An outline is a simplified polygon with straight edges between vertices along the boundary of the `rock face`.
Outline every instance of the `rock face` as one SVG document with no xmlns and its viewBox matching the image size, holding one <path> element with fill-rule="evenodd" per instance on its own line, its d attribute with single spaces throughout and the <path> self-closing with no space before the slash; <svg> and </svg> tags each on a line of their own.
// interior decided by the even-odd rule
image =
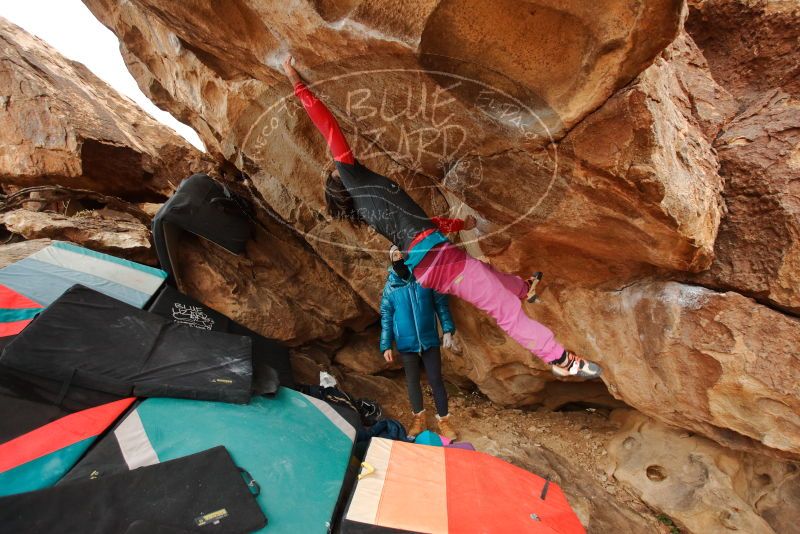
<svg viewBox="0 0 800 534">
<path fill-rule="evenodd" d="M 604 367 L 610 391 L 628 404 L 662 421 L 698 432 L 732 448 L 763 452 L 765 448 L 775 455 L 796 458 L 800 451 L 800 399 L 796 377 L 800 370 L 800 328 L 797 320 L 763 306 L 735 292 L 719 293 L 705 288 L 670 282 L 642 282 L 618 291 L 600 292 L 584 289 L 559 289 L 558 300 L 565 303 L 551 318 L 562 330 L 575 332 L 574 344 L 587 353 L 597 354 Z M 593 309 L 593 315 L 586 316 L 586 308 Z M 602 327 L 595 326 L 598 319 L 604 323 Z"/>
<path fill-rule="evenodd" d="M 800 136 L 796 127 L 800 119 L 800 81 L 797 73 L 800 60 L 797 31 L 800 9 L 794 2 L 740 0 L 729 2 L 710 0 L 693 3 L 687 29 L 703 48 L 713 76 L 736 97 L 738 113 L 715 142 L 721 164 L 720 174 L 727 181 L 724 195 L 729 214 L 722 223 L 715 249 L 716 259 L 711 269 L 696 279 L 702 283 L 725 289 L 733 289 L 796 314 L 800 311 L 800 242 L 800 205 L 797 200 L 797 182 L 800 176 Z"/>
<path fill-rule="evenodd" d="M 331 165 L 321 139 L 299 107 L 277 66 L 288 49 L 295 54 L 301 72 L 338 116 L 359 160 L 398 181 L 431 215 L 473 213 L 479 220 L 478 230 L 460 235 L 461 244 L 497 267 L 517 273 L 545 270 L 551 287 L 529 313 L 555 329 L 561 341 L 607 367 L 606 384 L 615 396 L 656 418 L 701 433 L 730 447 L 800 459 L 799 391 L 789 378 L 798 367 L 797 266 L 796 156 L 794 83 L 797 13 L 785 1 L 692 1 L 685 32 L 683 2 L 633 1 L 593 3 L 536 1 L 504 3 L 501 10 L 482 2 L 424 1 L 402 10 L 384 1 L 310 2 L 290 9 L 272 0 L 240 0 L 220 8 L 215 2 L 192 2 L 84 0 L 96 16 L 119 36 L 123 55 L 140 85 L 156 102 L 196 128 L 212 153 L 243 170 L 252 195 L 307 242 L 309 249 L 375 311 L 382 288 L 388 243 L 380 236 L 326 218 L 320 184 Z M 445 355 L 447 374 L 456 381 L 469 380 L 499 404 L 540 403 L 551 378 L 547 370 L 466 303 L 452 303 L 465 353 Z M 338 303 L 326 302 L 314 313 L 338 315 Z M 340 351 L 353 369 L 357 349 Z M 748 45 L 765 41 L 754 60 Z M 762 62 L 778 72 L 761 76 Z M 734 3 L 755 17 L 738 16 Z M 378 362 L 359 371 L 381 372 Z"/>
<path fill-rule="evenodd" d="M 348 339 L 344 346 L 337 351 L 334 358 L 335 363 L 355 372 L 363 374 L 376 374 L 383 371 L 400 368 L 402 363 L 398 356 L 393 364 L 385 361 L 380 351 L 375 348 L 379 346 L 380 328 L 378 324 L 362 332 L 358 333 Z"/>
<path fill-rule="evenodd" d="M 797 195 L 797 185 L 800 173 L 800 94 L 794 96 L 776 88 L 756 100 L 731 122 L 715 143 L 723 166 L 720 171 L 727 181 L 725 195 L 728 211 L 716 245 L 716 259 L 710 271 L 699 276 L 698 281 L 724 288 L 731 288 L 797 313 L 800 309 L 800 202 Z"/>
<path fill-rule="evenodd" d="M 733 452 L 707 439 L 663 425 L 631 410 L 617 410 L 611 419 L 621 427 L 608 444 L 608 473 L 649 505 L 664 512 L 688 532 L 720 532 L 733 531 L 761 534 L 781 533 L 794 531 L 800 519 L 800 509 L 796 505 L 800 497 L 800 473 L 795 465 L 777 462 L 770 458 Z"/>
<path fill-rule="evenodd" d="M 570 190 L 563 192 L 569 211 L 550 228 L 536 228 L 536 241 L 547 241 L 547 236 L 563 232 L 558 226 L 574 226 L 571 241 L 583 252 L 603 259 L 603 263 L 621 267 L 637 263 L 686 271 L 698 271 L 709 267 L 713 254 L 713 246 L 723 209 L 720 194 L 723 184 L 717 172 L 719 164 L 710 144 L 731 109 L 732 99 L 705 71 L 702 55 L 687 34 L 682 34 L 633 83 L 610 98 L 601 108 L 577 125 L 561 143 Z M 579 272 L 575 281 L 586 281 L 586 275 Z"/>
<path fill-rule="evenodd" d="M 712 226 L 717 213 L 697 215 L 684 208 L 671 215 L 660 206 L 661 198 L 645 199 L 637 189 L 628 193 L 630 207 L 641 220 L 635 227 L 605 200 L 626 185 L 614 177 L 599 183 L 593 175 L 564 176 L 558 166 L 570 167 L 557 150 L 544 149 L 641 71 L 679 31 L 681 2 L 634 1 L 588 7 L 579 2 L 525 2 L 491 10 L 498 25 L 511 24 L 532 36 L 524 50 L 494 58 L 494 47 L 470 48 L 465 45 L 447 65 L 440 64 L 448 42 L 480 41 L 481 32 L 492 31 L 492 41 L 524 42 L 490 24 L 468 24 L 485 17 L 478 2 L 421 2 L 398 19 L 394 2 L 354 2 L 331 11 L 326 3 L 308 4 L 302 12 L 282 10 L 280 3 L 265 1 L 238 2 L 217 13 L 210 3 L 196 3 L 190 9 L 156 1 L 124 4 L 89 0 L 88 7 L 121 38 L 123 54 L 142 87 L 156 102 L 191 123 L 209 143 L 209 149 L 234 162 L 251 177 L 258 192 L 281 218 L 304 234 L 310 245 L 374 307 L 384 276 L 375 266 L 376 257 L 383 261 L 388 244 L 382 238 L 325 220 L 319 178 L 331 162 L 276 65 L 289 46 L 317 91 L 324 95 L 341 119 L 361 160 L 400 181 L 432 215 L 468 206 L 482 215 L 482 241 L 497 234 L 500 241 L 525 236 L 538 229 L 545 242 L 561 248 L 580 240 L 583 252 L 609 257 L 621 239 L 633 243 L 623 260 L 681 268 L 702 268 L 702 250 L 711 250 L 715 229 L 697 236 L 694 227 Z M 248 20 L 246 33 L 224 34 L 223 28 L 235 27 L 239 18 Z M 575 57 L 564 63 L 562 54 L 546 53 L 554 47 L 567 47 Z M 577 209 L 585 223 L 571 225 Z M 560 43 L 549 39 L 553 35 L 568 36 Z M 533 23 L 549 30 L 529 31 Z M 718 184 L 701 184 L 713 192 Z M 677 250 L 666 258 L 663 250 Z M 326 43 L 311 49 L 308 43 Z M 530 53 L 543 60 L 530 61 Z"/>
<path fill-rule="evenodd" d="M 778 88 L 795 95 L 800 91 L 800 80 L 797 75 L 798 64 L 797 27 L 798 7 L 796 2 L 781 0 L 689 0 L 690 15 L 686 25 L 688 31 L 703 50 L 713 77 L 739 99 L 745 103 L 763 93 Z"/>
<path fill-rule="evenodd" d="M 0 18 L 0 125 L 0 179 L 4 185 L 22 186 L 56 184 L 66 187 L 86 189 L 140 201 L 165 199 L 181 179 L 194 172 L 210 168 L 210 162 L 199 152 L 168 128 L 160 124 L 129 100 L 121 96 L 82 65 L 66 59 L 45 43 L 5 20 Z"/>
<path fill-rule="evenodd" d="M 156 264 L 156 258 L 150 242 L 150 229 L 140 221 L 119 212 L 87 211 L 70 216 L 47 212 L 41 212 L 24 209 L 19 209 L 0 215 L 0 222 L 8 231 L 22 236 L 26 239 L 50 238 L 78 243 L 92 249 L 146 264 Z"/>
<path fill-rule="evenodd" d="M 0 199 L 4 229 L 15 237 L 62 239 L 144 263 L 157 263 L 150 240 L 150 222 L 159 205 L 139 203 L 166 198 L 182 179 L 197 171 L 218 172 L 212 161 L 91 74 L 83 65 L 67 60 L 43 42 L 8 22 L 0 20 L 0 43 L 4 56 L 0 73 L 0 92 L 3 104 L 0 162 L 3 189 L 8 195 Z M 197 240 L 188 240 L 182 252 L 186 257 L 182 264 L 193 266 L 183 277 L 190 294 L 266 335 L 290 342 L 340 338 L 347 328 L 361 329 L 376 317 L 362 301 L 292 230 L 263 214 L 255 236 L 244 256 L 238 258 Z"/>
<path fill-rule="evenodd" d="M 186 292 L 200 299 L 207 305 L 224 313 L 263 335 L 295 344 L 317 339 L 329 340 L 341 337 L 347 328 L 362 329 L 377 317 L 350 288 L 299 240 L 282 227 L 270 225 L 265 229 L 259 228 L 243 256 L 233 255 L 206 241 L 194 238 L 185 239 L 181 244 L 179 265 L 193 267 L 182 269 L 181 278 Z M 312 289 L 308 285 L 312 279 L 314 284 Z"/>
</svg>

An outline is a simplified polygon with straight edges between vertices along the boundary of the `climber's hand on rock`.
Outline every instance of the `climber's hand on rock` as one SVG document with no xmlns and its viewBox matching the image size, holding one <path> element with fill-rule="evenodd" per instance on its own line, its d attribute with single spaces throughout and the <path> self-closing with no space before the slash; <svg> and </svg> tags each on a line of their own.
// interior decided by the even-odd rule
<svg viewBox="0 0 800 534">
<path fill-rule="evenodd" d="M 472 215 L 467 215 L 464 219 L 464 225 L 463 230 L 466 231 L 472 230 L 476 228 L 477 224 L 477 222 L 476 218 Z"/>
<path fill-rule="evenodd" d="M 393 354 L 393 353 L 391 349 L 388 349 L 383 352 L 384 359 L 388 362 L 390 363 L 394 361 Z"/>
<path fill-rule="evenodd" d="M 287 55 L 283 62 L 283 68 L 286 75 L 294 86 L 298 82 L 302 81 L 295 68 L 294 67 L 294 58 L 291 53 Z"/>
</svg>

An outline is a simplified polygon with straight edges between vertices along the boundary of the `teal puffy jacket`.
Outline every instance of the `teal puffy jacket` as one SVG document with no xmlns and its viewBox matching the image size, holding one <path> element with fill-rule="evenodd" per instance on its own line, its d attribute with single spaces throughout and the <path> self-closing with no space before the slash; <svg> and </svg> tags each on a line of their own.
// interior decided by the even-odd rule
<svg viewBox="0 0 800 534">
<path fill-rule="evenodd" d="M 437 316 L 441 324 L 443 333 L 454 332 L 455 328 L 448 305 L 447 296 L 421 286 L 413 276 L 408 280 L 404 280 L 389 267 L 389 275 L 384 288 L 380 308 L 382 329 L 380 343 L 381 352 L 391 348 L 394 340 L 398 351 L 403 352 L 417 353 L 440 345 L 439 334 L 436 321 Z"/>
</svg>

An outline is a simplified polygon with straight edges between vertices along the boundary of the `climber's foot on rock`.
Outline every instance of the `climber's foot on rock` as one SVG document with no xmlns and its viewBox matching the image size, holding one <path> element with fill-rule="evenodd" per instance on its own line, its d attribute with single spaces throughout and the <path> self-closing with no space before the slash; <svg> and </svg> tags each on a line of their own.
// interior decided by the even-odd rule
<svg viewBox="0 0 800 534">
<path fill-rule="evenodd" d="M 527 302 L 532 303 L 536 301 L 538 297 L 536 289 L 543 276 L 543 272 L 535 272 L 532 277 L 529 278 L 525 281 L 528 285 Z"/>
<path fill-rule="evenodd" d="M 585 378 L 598 378 L 602 373 L 602 368 L 595 363 L 579 357 L 570 351 L 565 351 L 561 358 L 552 363 L 552 371 L 556 376 L 567 377 L 571 376 Z"/>
</svg>

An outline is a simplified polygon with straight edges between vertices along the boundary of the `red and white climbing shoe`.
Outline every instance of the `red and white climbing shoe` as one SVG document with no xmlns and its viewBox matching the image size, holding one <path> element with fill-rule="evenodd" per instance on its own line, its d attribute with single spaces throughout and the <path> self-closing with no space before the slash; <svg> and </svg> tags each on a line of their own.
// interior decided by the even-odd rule
<svg viewBox="0 0 800 534">
<path fill-rule="evenodd" d="M 565 361 L 559 364 L 553 364 L 551 367 L 553 373 L 558 376 L 565 377 L 574 376 L 584 378 L 597 378 L 602 374 L 602 370 L 600 366 L 595 363 L 579 357 L 569 350 L 567 352 Z"/>
<path fill-rule="evenodd" d="M 528 278 L 526 282 L 528 285 L 527 302 L 532 303 L 536 301 L 538 297 L 536 290 L 537 286 L 542 279 L 544 273 L 540 272 L 535 272 L 532 277 Z"/>
</svg>

